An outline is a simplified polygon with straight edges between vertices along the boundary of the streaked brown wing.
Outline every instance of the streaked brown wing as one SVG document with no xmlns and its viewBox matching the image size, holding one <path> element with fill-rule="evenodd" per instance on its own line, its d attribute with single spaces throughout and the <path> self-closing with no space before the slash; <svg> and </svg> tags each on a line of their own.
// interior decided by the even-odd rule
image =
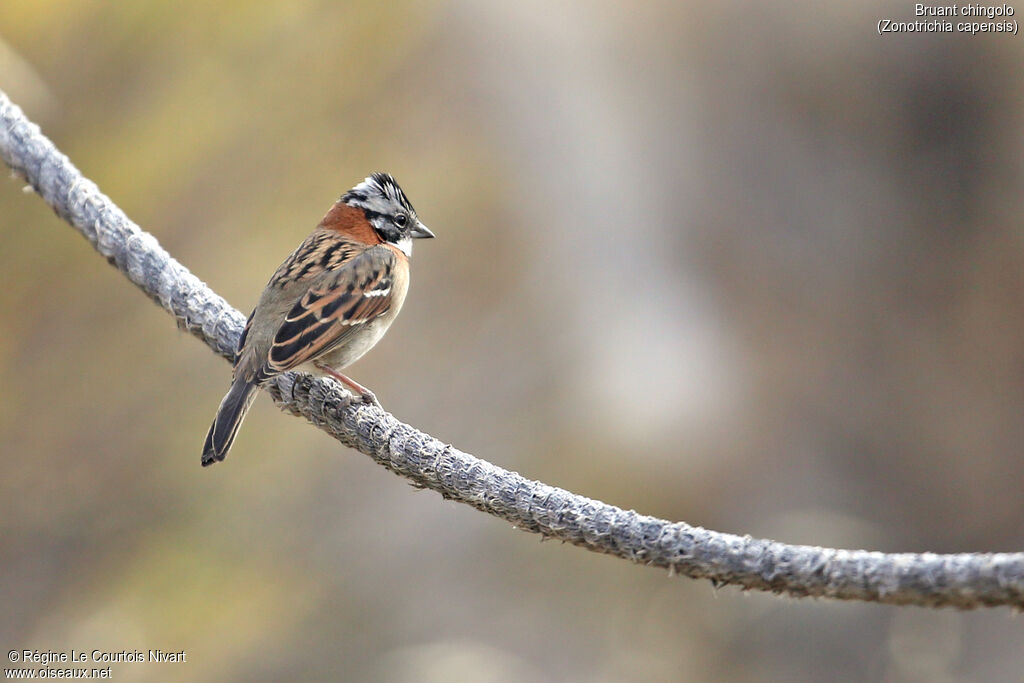
<svg viewBox="0 0 1024 683">
<path fill-rule="evenodd" d="M 394 253 L 389 249 L 376 246 L 353 258 L 324 283 L 310 288 L 288 314 L 276 334 L 269 354 L 268 367 L 272 372 L 284 372 L 323 355 L 342 343 L 368 323 L 389 311 L 392 301 L 393 270 L 396 262 Z"/>
<path fill-rule="evenodd" d="M 270 279 L 270 285 L 280 288 L 287 288 L 299 282 L 313 280 L 327 271 L 332 271 L 344 267 L 347 262 L 357 256 L 363 247 L 347 240 L 339 239 L 338 234 L 331 231 L 319 229 L 309 235 L 304 241 L 281 265 Z"/>
</svg>

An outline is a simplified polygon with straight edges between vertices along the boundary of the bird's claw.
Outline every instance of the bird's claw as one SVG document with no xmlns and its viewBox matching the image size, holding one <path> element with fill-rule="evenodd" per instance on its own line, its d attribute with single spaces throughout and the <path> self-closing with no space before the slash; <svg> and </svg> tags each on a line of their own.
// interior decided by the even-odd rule
<svg viewBox="0 0 1024 683">
<path fill-rule="evenodd" d="M 381 404 L 373 392 L 365 388 L 358 396 L 361 403 L 365 405 L 369 405 L 374 407 L 381 408 Z"/>
</svg>

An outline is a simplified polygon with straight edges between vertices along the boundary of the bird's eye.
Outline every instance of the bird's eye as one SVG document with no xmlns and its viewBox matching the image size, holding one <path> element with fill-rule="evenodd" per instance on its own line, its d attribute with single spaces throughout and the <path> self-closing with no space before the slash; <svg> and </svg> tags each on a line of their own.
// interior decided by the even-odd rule
<svg viewBox="0 0 1024 683">
<path fill-rule="evenodd" d="M 404 228 L 408 222 L 408 218 L 407 214 L 403 213 L 399 213 L 394 217 L 394 221 L 396 225 L 400 228 Z"/>
</svg>

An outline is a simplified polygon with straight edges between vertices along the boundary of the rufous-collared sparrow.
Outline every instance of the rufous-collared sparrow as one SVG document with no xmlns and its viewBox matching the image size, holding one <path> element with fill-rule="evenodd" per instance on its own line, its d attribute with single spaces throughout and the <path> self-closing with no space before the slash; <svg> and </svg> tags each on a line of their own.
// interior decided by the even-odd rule
<svg viewBox="0 0 1024 683">
<path fill-rule="evenodd" d="M 231 387 L 222 401 L 203 447 L 202 466 L 225 459 L 240 425 L 255 396 L 257 388 L 280 373 L 297 369 L 338 379 L 367 402 L 378 403 L 372 392 L 338 372 L 360 358 L 380 340 L 399 312 L 407 295 L 412 239 L 435 237 L 421 221 L 404 193 L 390 174 L 375 173 L 341 196 L 318 226 L 274 273 L 247 322 L 236 353 Z"/>
</svg>

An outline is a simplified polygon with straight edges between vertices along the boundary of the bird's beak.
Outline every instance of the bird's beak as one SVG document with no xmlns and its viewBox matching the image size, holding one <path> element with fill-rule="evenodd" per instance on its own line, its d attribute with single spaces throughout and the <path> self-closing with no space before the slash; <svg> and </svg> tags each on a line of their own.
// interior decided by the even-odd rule
<svg viewBox="0 0 1024 683">
<path fill-rule="evenodd" d="M 417 239 L 424 238 L 434 238 L 435 236 L 423 223 L 417 220 L 415 225 L 410 232 L 410 236 Z"/>
</svg>

